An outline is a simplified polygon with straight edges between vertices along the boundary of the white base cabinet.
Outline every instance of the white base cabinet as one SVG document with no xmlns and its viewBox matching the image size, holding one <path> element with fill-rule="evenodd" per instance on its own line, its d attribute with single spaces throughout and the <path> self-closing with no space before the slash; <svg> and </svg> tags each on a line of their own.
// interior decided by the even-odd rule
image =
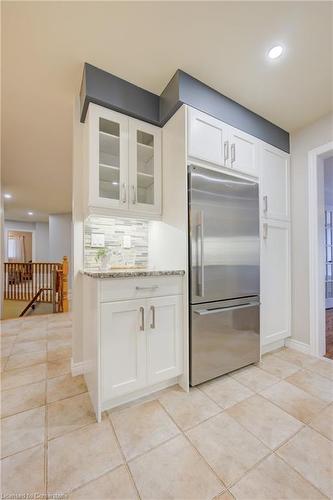
<svg viewBox="0 0 333 500">
<path fill-rule="evenodd" d="M 261 345 L 264 346 L 286 338 L 290 336 L 291 308 L 290 259 L 290 223 L 269 220 L 262 223 L 262 231 L 261 256 Z"/>
<path fill-rule="evenodd" d="M 182 296 L 172 296 L 168 297 L 157 297 L 146 301 L 148 315 L 147 334 L 147 380 L 150 385 L 158 383 L 162 381 L 179 375 L 182 371 L 182 316 Z"/>
<path fill-rule="evenodd" d="M 98 420 L 100 420 L 102 411 L 175 383 L 183 373 L 184 359 L 184 311 L 182 285 L 183 277 L 171 276 L 154 278 L 96 279 L 84 275 L 84 373 L 90 395 Z M 96 305 L 91 307 L 93 299 Z"/>
<path fill-rule="evenodd" d="M 102 397 L 104 401 L 138 390 L 145 386 L 157 383 L 179 375 L 181 371 L 182 347 L 181 324 L 182 296 L 172 296 L 141 300 L 133 300 L 101 304 L 101 349 Z"/>
<path fill-rule="evenodd" d="M 145 332 L 140 330 L 140 308 L 142 305 L 142 300 L 129 300 L 131 301 L 105 303 L 101 303 L 101 348 L 102 400 L 104 401 L 127 393 L 139 389 L 145 385 L 146 381 L 146 337 Z"/>
</svg>

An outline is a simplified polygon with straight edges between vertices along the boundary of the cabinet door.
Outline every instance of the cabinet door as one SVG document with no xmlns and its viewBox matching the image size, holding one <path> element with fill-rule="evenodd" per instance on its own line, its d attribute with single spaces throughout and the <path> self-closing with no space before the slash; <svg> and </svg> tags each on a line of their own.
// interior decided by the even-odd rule
<svg viewBox="0 0 333 500">
<path fill-rule="evenodd" d="M 142 387 L 146 384 L 146 334 L 144 330 L 144 320 L 142 309 L 145 305 L 145 301 L 136 300 L 122 302 L 104 303 L 101 304 L 101 363 L 102 385 L 102 400 L 104 401 L 125 394 L 129 393 Z"/>
<path fill-rule="evenodd" d="M 129 127 L 129 152 L 130 174 L 129 207 L 133 210 L 140 212 L 151 213 L 155 214 L 161 212 L 161 128 L 136 120 L 130 118 Z"/>
<path fill-rule="evenodd" d="M 128 208 L 128 118 L 126 116 L 98 106 L 90 105 L 89 115 L 90 135 L 89 139 L 90 147 L 90 155 L 89 162 L 90 166 L 89 187 L 89 201 L 90 205 L 97 207 L 124 209 Z"/>
<path fill-rule="evenodd" d="M 290 162 L 289 155 L 264 143 L 261 147 L 261 173 L 262 207 L 262 212 L 265 217 L 269 219 L 273 219 L 285 221 L 290 220 Z"/>
<path fill-rule="evenodd" d="M 230 164 L 233 169 L 246 174 L 250 175 L 257 178 L 259 175 L 258 140 L 250 135 L 236 129 L 230 127 L 230 134 L 229 138 L 230 144 Z"/>
<path fill-rule="evenodd" d="M 171 296 L 167 297 L 161 297 L 147 300 L 147 318 L 148 322 L 147 327 L 148 383 L 152 384 L 175 377 L 182 373 L 182 344 L 183 340 L 182 331 L 182 296 Z"/>
<path fill-rule="evenodd" d="M 290 271 L 290 227 L 289 223 L 274 221 L 267 221 L 262 223 L 261 264 L 261 337 L 262 345 L 266 345 L 290 336 L 290 284 L 291 280 Z"/>
<path fill-rule="evenodd" d="M 228 153 L 227 152 L 227 144 L 225 144 L 229 127 L 218 120 L 206 114 L 191 108 L 188 109 L 188 155 L 192 157 L 207 161 L 222 166 L 226 166 Z"/>
</svg>

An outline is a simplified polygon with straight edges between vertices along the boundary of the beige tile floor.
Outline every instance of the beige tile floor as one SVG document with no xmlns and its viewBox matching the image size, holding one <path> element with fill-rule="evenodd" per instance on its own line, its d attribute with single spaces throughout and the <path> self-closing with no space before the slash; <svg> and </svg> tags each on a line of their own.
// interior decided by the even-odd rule
<svg viewBox="0 0 333 500">
<path fill-rule="evenodd" d="M 57 494 L 70 499 L 126 499 L 233 500 L 310 499 L 333 498 L 333 362 L 320 360 L 286 348 L 266 355 L 257 366 L 251 366 L 197 387 L 186 394 L 175 386 L 142 400 L 105 413 L 101 424 L 96 424 L 83 376 L 72 377 L 70 373 L 71 341 L 71 314 L 59 314 L 5 321 L 1 323 L 2 416 L 2 495 Z"/>
</svg>

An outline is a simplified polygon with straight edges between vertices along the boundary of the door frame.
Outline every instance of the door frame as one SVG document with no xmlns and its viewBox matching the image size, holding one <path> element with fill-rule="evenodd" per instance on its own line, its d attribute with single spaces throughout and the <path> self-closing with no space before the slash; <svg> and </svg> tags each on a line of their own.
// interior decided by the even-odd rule
<svg viewBox="0 0 333 500">
<path fill-rule="evenodd" d="M 324 172 L 323 164 L 324 160 L 333 154 L 333 140 L 308 152 L 308 199 L 309 197 L 308 210 L 309 244 L 309 282 L 310 350 L 312 355 L 322 357 L 325 353 L 325 303 L 324 238 L 324 197 L 324 180 L 323 176 Z"/>
</svg>

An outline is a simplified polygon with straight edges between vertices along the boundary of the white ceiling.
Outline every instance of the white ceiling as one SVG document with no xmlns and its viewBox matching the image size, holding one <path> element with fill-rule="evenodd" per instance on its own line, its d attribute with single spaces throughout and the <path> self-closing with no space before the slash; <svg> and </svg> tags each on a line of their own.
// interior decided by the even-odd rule
<svg viewBox="0 0 333 500">
<path fill-rule="evenodd" d="M 41 221 L 49 213 L 71 211 L 71 171 L 72 103 L 79 90 L 84 61 L 111 72 L 153 92 L 160 93 L 175 71 L 180 68 L 261 115 L 289 131 L 302 127 L 329 112 L 332 105 L 332 2 L 134 2 L 26 2 L 2 2 L 2 46 L 3 180 L 5 189 L 13 194 L 13 199 L 5 203 L 5 217 L 24 220 L 28 209 L 33 210 Z M 280 42 L 287 46 L 285 57 L 275 62 L 266 60 L 266 52 L 273 45 Z"/>
</svg>

